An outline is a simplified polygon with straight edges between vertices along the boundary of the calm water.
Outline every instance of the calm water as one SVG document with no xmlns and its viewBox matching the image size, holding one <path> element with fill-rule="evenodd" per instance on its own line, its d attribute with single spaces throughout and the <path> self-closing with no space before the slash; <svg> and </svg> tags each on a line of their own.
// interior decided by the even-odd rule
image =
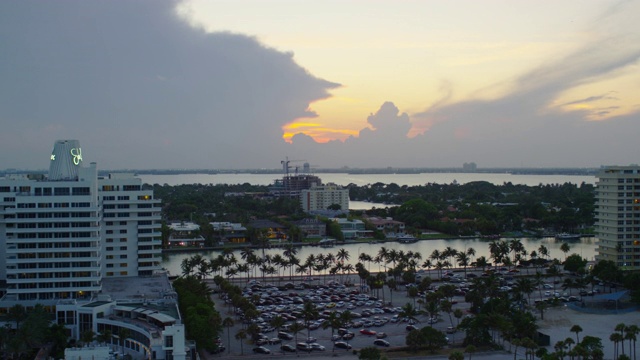
<svg viewBox="0 0 640 360">
<path fill-rule="evenodd" d="M 506 173 L 434 173 L 412 174 L 366 174 L 358 175 L 343 173 L 323 173 L 317 174 L 325 184 L 330 182 L 345 186 L 351 183 L 361 186 L 380 182 L 386 184 L 394 183 L 401 186 L 405 185 L 410 186 L 424 185 L 428 183 L 449 184 L 455 181 L 460 184 L 476 181 L 486 181 L 498 185 L 508 182 L 515 184 L 534 186 L 541 184 L 562 184 L 567 182 L 575 184 L 585 183 L 590 184 L 595 184 L 596 178 L 592 176 L 554 175 L 514 175 Z M 146 183 L 175 185 L 186 184 L 241 184 L 248 183 L 254 185 L 269 185 L 282 176 L 274 174 L 180 174 L 176 175 L 142 175 L 138 176 Z"/>
<path fill-rule="evenodd" d="M 487 181 L 497 185 L 507 182 L 531 186 L 542 184 L 584 183 L 595 184 L 596 178 L 591 176 L 553 175 L 514 175 L 506 173 L 434 173 L 412 174 L 367 174 L 357 175 L 342 173 L 317 174 L 324 183 L 332 182 L 341 185 L 355 184 L 360 186 L 379 182 L 387 184 L 392 183 L 410 186 L 423 185 L 427 183 L 449 184 L 456 181 L 460 184 L 476 181 Z M 298 248 L 298 258 L 305 259 L 311 254 L 326 253 L 336 253 L 341 248 L 347 249 L 351 256 L 350 263 L 355 265 L 359 254 L 363 252 L 375 256 L 382 246 L 391 249 L 420 252 L 424 260 L 436 249 L 442 250 L 448 247 L 463 251 L 472 246 L 476 251 L 476 256 L 485 256 L 489 259 L 488 241 L 473 239 L 451 239 L 422 241 L 412 244 L 403 244 L 392 242 L 381 244 L 358 243 L 331 248 L 307 247 Z M 273 174 L 180 174 L 178 175 L 140 175 L 144 183 L 173 185 L 188 184 L 237 184 L 268 185 L 281 176 Z M 561 243 L 552 238 L 536 239 L 522 238 L 521 241 L 529 253 L 538 249 L 541 244 L 547 247 L 552 258 L 564 258 L 564 254 L 560 250 Z M 584 238 L 577 242 L 570 243 L 571 249 L 570 253 L 576 253 L 589 260 L 593 260 L 596 252 L 595 238 Z M 190 257 L 195 253 L 174 253 L 165 255 L 163 266 L 173 274 L 181 274 L 180 265 L 183 259 Z M 352 201 L 350 208 L 355 209 L 368 209 L 372 207 L 383 207 L 387 205 Z M 207 257 L 216 257 L 220 252 L 212 251 L 201 253 Z M 273 254 L 281 253 L 282 249 L 267 249 L 264 253 Z M 238 251 L 235 256 L 240 260 L 240 255 Z"/>
<path fill-rule="evenodd" d="M 423 261 L 427 259 L 434 249 L 444 250 L 447 246 L 462 252 L 471 247 L 476 250 L 476 257 L 484 256 L 489 259 L 488 240 L 470 239 L 450 239 L 448 240 L 426 240 L 411 244 L 402 244 L 394 242 L 389 242 L 382 244 L 356 243 L 326 248 L 311 246 L 299 247 L 296 256 L 303 261 L 311 254 L 316 255 L 320 253 L 326 254 L 331 253 L 336 254 L 342 247 L 350 253 L 349 263 L 356 265 L 360 253 L 366 253 L 375 257 L 383 246 L 388 249 L 417 252 L 421 253 Z M 520 239 L 528 253 L 535 250 L 537 253 L 540 245 L 544 245 L 549 251 L 551 258 L 564 259 L 565 254 L 560 249 L 562 242 L 557 241 L 553 238 L 532 239 L 527 238 Z M 593 260 L 596 253 L 596 238 L 583 238 L 579 241 L 569 243 L 571 248 L 569 254 L 576 253 L 589 260 Z M 193 256 L 195 252 L 189 253 L 170 253 L 164 255 L 163 267 L 167 269 L 173 276 L 181 273 L 180 265 L 183 259 Z M 222 252 L 216 251 L 208 251 L 200 253 L 207 258 L 212 258 L 217 256 Z M 282 254 L 282 249 L 265 249 L 265 254 Z M 236 251 L 235 255 L 241 263 L 240 251 Z M 370 270 L 374 271 L 376 266 L 372 262 Z M 256 252 L 261 251 L 256 248 Z"/>
</svg>

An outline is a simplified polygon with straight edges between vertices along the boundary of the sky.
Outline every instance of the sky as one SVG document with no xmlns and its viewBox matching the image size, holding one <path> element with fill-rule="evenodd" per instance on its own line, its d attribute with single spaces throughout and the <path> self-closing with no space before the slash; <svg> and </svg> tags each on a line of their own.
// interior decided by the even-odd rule
<svg viewBox="0 0 640 360">
<path fill-rule="evenodd" d="M 282 159 L 307 161 L 314 167 L 460 167 L 468 161 L 480 167 L 593 167 L 639 163 L 640 149 L 636 139 L 640 133 L 640 25 L 636 22 L 640 9 L 639 1 L 577 0 L 432 0 L 252 0 L 28 1 L 0 1 L 0 167 L 1 168 L 46 169 L 53 144 L 57 139 L 79 139 L 85 162 L 97 162 L 100 169 L 221 169 L 278 168 Z"/>
</svg>

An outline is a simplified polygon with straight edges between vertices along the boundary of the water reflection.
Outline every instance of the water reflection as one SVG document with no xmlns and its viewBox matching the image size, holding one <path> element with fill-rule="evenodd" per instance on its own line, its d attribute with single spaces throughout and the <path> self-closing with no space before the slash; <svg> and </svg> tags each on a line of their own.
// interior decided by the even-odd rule
<svg viewBox="0 0 640 360">
<path fill-rule="evenodd" d="M 367 242 L 351 243 L 343 245 L 338 245 L 331 248 L 325 248 L 314 246 L 305 246 L 297 248 L 298 252 L 296 256 L 303 261 L 310 255 L 326 254 L 331 253 L 335 255 L 341 247 L 349 252 L 350 257 L 347 263 L 356 264 L 360 253 L 365 253 L 375 257 L 383 246 L 388 250 L 420 252 L 424 261 L 436 249 L 442 251 L 448 247 L 460 251 L 465 251 L 469 248 L 474 248 L 476 252 L 475 258 L 482 256 L 490 259 L 489 246 L 490 240 L 478 239 L 441 239 L 439 240 L 425 240 L 410 244 L 403 244 L 396 242 L 374 243 Z M 560 249 L 563 242 L 550 237 L 548 238 L 519 238 L 528 254 L 534 251 L 538 252 L 539 247 L 543 245 L 547 248 L 551 258 L 564 259 L 565 254 Z M 568 242 L 570 250 L 566 255 L 577 254 L 591 261 L 596 254 L 596 237 L 584 237 L 577 241 Z M 196 252 L 170 253 L 163 256 L 163 267 L 173 275 L 181 274 L 180 266 L 183 259 L 191 257 Z M 209 259 L 219 255 L 221 251 L 204 251 L 199 253 Z M 275 255 L 283 252 L 282 248 L 265 249 L 265 254 Z M 235 256 L 241 261 L 239 250 L 236 250 Z"/>
</svg>

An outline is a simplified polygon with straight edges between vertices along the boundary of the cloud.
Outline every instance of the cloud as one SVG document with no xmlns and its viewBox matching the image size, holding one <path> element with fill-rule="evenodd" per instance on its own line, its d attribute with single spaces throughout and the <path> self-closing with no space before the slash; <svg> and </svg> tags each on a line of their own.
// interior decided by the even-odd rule
<svg viewBox="0 0 640 360">
<path fill-rule="evenodd" d="M 572 101 L 559 105 L 562 106 L 573 105 L 582 104 L 596 102 L 600 100 L 619 100 L 618 98 L 613 96 L 609 96 L 610 93 L 602 95 L 592 96 L 585 98 Z"/>
<path fill-rule="evenodd" d="M 307 110 L 310 103 L 330 96 L 328 91 L 339 85 L 316 77 L 295 62 L 292 54 L 269 48 L 249 36 L 227 33 L 208 34 L 187 24 L 176 15 L 174 1 L 102 2 L 101 1 L 0 2 L 0 79 L 0 122 L 5 130 L 0 137 L 2 149 L 21 148 L 21 157 L 9 159 L 2 164 L 7 167 L 47 167 L 46 157 L 55 139 L 74 138 L 81 140 L 88 160 L 97 161 L 100 168 L 178 168 L 257 167 L 276 162 L 286 150 L 281 127 L 297 118 L 314 116 Z"/>
<path fill-rule="evenodd" d="M 501 166 L 591 166 L 637 162 L 638 107 L 632 113 L 610 117 L 605 121 L 587 121 L 590 116 L 610 116 L 628 95 L 624 89 L 613 86 L 569 97 L 570 90 L 604 81 L 636 66 L 640 58 L 640 40 L 634 32 L 638 3 L 622 2 L 594 21 L 585 34 L 586 42 L 570 54 L 561 54 L 513 79 L 496 79 L 495 83 L 507 89 L 501 97 L 452 101 L 455 88 L 447 79 L 441 80 L 441 98 L 424 100 L 424 110 L 409 114 L 401 110 L 391 93 L 381 107 L 367 117 L 367 126 L 344 141 L 317 142 L 287 125 L 298 119 L 309 119 L 306 128 L 327 136 L 342 130 L 326 128 L 310 108 L 312 103 L 330 96 L 330 91 L 340 84 L 317 77 L 296 62 L 292 54 L 268 47 L 250 36 L 223 32 L 209 33 L 191 26 L 175 13 L 176 1 L 101 2 L 66 0 L 51 2 L 34 1 L 0 2 L 0 126 L 0 151 L 7 155 L 1 167 L 48 167 L 48 154 L 55 140 L 73 138 L 81 140 L 85 161 L 97 161 L 99 168 L 227 168 L 276 167 L 287 154 L 322 167 L 339 166 L 362 167 L 458 166 L 473 161 L 480 167 Z M 291 145 L 283 141 L 283 128 L 290 132 Z"/>
</svg>

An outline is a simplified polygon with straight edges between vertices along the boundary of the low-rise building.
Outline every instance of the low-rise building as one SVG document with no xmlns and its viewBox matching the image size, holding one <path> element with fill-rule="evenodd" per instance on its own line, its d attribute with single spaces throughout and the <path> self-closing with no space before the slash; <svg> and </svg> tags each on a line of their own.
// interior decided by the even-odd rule
<svg viewBox="0 0 640 360">
<path fill-rule="evenodd" d="M 331 221 L 337 222 L 340 227 L 344 239 L 353 239 L 365 237 L 372 237 L 374 232 L 370 230 L 366 230 L 364 222 L 361 220 L 355 219 L 351 220 L 344 218 L 335 218 Z"/>
<path fill-rule="evenodd" d="M 405 231 L 405 223 L 400 221 L 393 220 L 392 218 L 368 217 L 367 220 L 370 223 L 379 231 L 383 232 L 387 237 L 391 237 L 404 235 Z"/>
<path fill-rule="evenodd" d="M 200 226 L 194 223 L 188 222 L 176 222 L 168 225 L 171 230 L 171 233 L 169 239 L 169 247 L 204 247 L 205 239 L 200 233 Z"/>
<path fill-rule="evenodd" d="M 221 241 L 229 243 L 245 243 L 247 240 L 247 228 L 240 223 L 220 222 L 211 222 L 210 224 L 212 227 L 214 232 L 218 237 Z"/>
<path fill-rule="evenodd" d="M 326 236 L 326 226 L 325 222 L 321 221 L 316 218 L 308 218 L 297 221 L 291 222 L 300 229 L 304 237 L 315 238 L 322 238 Z"/>
</svg>

